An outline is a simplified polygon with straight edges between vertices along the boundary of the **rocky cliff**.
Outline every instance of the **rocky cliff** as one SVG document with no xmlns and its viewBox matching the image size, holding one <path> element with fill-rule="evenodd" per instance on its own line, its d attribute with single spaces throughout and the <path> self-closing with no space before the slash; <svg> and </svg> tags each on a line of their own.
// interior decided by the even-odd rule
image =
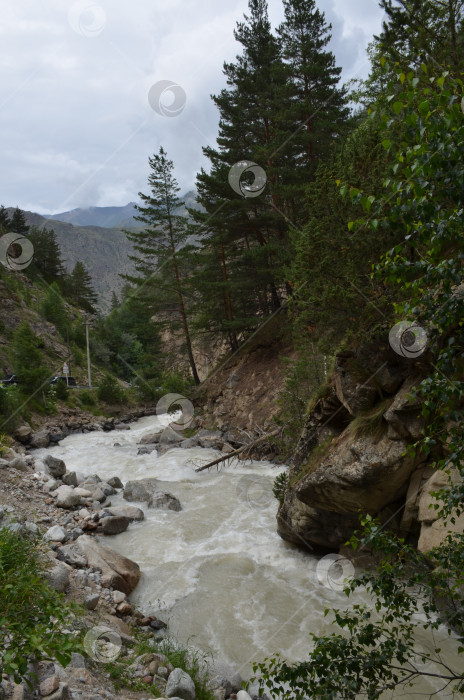
<svg viewBox="0 0 464 700">
<path fill-rule="evenodd" d="M 339 550 L 359 526 L 359 513 L 369 513 L 414 543 L 423 551 L 428 551 L 444 537 L 445 530 L 433 506 L 437 502 L 430 494 L 445 486 L 450 477 L 442 472 L 435 472 L 431 465 L 436 455 L 425 456 L 420 450 L 406 449 L 421 437 L 424 427 L 419 399 L 411 399 L 411 392 L 427 374 L 427 362 L 406 360 L 395 354 L 387 343 L 373 342 L 337 355 L 334 372 L 310 411 L 288 474 L 288 483 L 282 497 L 277 517 L 278 531 L 282 538 L 304 548 Z M 462 531 L 464 518 L 460 518 L 454 527 Z"/>
</svg>

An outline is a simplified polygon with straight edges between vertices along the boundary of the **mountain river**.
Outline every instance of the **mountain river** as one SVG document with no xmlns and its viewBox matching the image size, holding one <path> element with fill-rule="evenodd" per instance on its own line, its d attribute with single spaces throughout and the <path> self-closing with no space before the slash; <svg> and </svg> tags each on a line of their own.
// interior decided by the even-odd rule
<svg viewBox="0 0 464 700">
<path fill-rule="evenodd" d="M 125 533 L 105 539 L 105 544 L 137 562 L 142 570 L 142 578 L 129 599 L 145 614 L 155 614 L 169 623 L 170 632 L 182 642 L 188 642 L 229 662 L 246 678 L 252 676 L 252 663 L 278 651 L 290 661 L 304 660 L 310 647 L 309 633 L 323 634 L 331 631 L 328 617 L 323 616 L 326 607 L 347 608 L 348 600 L 339 587 L 320 582 L 319 558 L 285 543 L 276 533 L 277 502 L 272 493 L 273 479 L 284 469 L 266 462 L 234 462 L 219 469 L 196 473 L 194 468 L 220 456 L 216 450 L 198 448 L 188 449 L 175 448 L 158 458 L 156 451 L 148 455 L 137 455 L 137 444 L 144 435 L 161 430 L 173 418 L 165 415 L 142 418 L 125 431 L 99 432 L 70 435 L 57 446 L 34 452 L 38 457 L 48 452 L 65 460 L 68 469 L 87 475 L 96 473 L 103 479 L 118 475 L 123 482 L 149 477 L 158 478 L 161 488 L 175 495 L 182 504 L 181 512 L 147 509 L 146 504 L 134 503 L 145 511 L 145 521 L 131 524 Z M 432 680 L 421 688 L 431 694 L 441 686 Z M 126 504 L 121 493 L 111 497 L 112 504 Z M 443 636 L 445 650 L 447 633 L 439 629 L 437 635 Z M 404 689 L 394 697 L 409 697 Z M 362 593 L 358 592 L 356 601 L 360 602 Z"/>
</svg>

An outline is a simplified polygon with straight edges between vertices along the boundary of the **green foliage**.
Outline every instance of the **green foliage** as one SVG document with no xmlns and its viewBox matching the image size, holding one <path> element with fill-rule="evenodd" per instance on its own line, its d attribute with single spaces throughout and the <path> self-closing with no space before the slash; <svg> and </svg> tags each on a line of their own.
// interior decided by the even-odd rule
<svg viewBox="0 0 464 700">
<path fill-rule="evenodd" d="M 123 403 L 127 400 L 126 394 L 115 378 L 111 375 L 107 373 L 97 390 L 97 396 L 99 400 L 111 405 L 119 405 Z"/>
<path fill-rule="evenodd" d="M 415 392 L 422 402 L 422 413 L 427 425 L 424 437 L 408 448 L 412 455 L 421 449 L 438 468 L 449 472 L 453 467 L 462 477 L 435 495 L 443 500 L 434 506 L 444 525 L 456 522 L 456 517 L 464 512 L 464 440 L 462 429 L 464 418 L 464 338 L 462 272 L 464 259 L 462 236 L 464 225 L 464 155 L 463 82 L 447 73 L 439 74 L 434 63 L 421 65 L 419 71 L 399 72 L 397 78 L 389 87 L 389 109 L 382 122 L 382 144 L 393 166 L 380 193 L 370 194 L 357 188 L 346 189 L 352 204 L 363 209 L 359 219 L 349 224 L 349 230 L 365 235 L 367 230 L 400 239 L 384 256 L 376 271 L 377 279 L 389 287 L 400 301 L 396 307 L 399 319 L 414 319 L 428 330 L 429 341 L 427 359 L 431 370 Z M 367 516 L 362 521 L 364 532 L 351 540 L 352 548 L 376 550 L 382 557 L 378 570 L 356 577 L 347 587 L 348 594 L 357 589 L 366 590 L 372 603 L 356 604 L 346 611 L 332 610 L 339 633 L 323 636 L 312 635 L 312 649 L 306 661 L 292 665 L 276 657 L 256 666 L 275 698 L 355 698 L 362 695 L 373 700 L 396 688 L 417 694 L 416 681 L 433 679 L 434 696 L 464 691 L 463 667 L 443 658 L 437 633 L 442 625 L 455 632 L 456 653 L 464 653 L 464 534 L 449 532 L 441 544 L 425 556 Z M 419 650 L 416 634 L 418 623 L 428 635 L 427 644 Z M 378 420 L 377 410 L 370 418 Z"/>
<path fill-rule="evenodd" d="M 61 401 L 65 401 L 68 399 L 69 395 L 69 390 L 67 385 L 65 381 L 58 381 L 55 386 L 54 389 L 56 398 Z"/>
<path fill-rule="evenodd" d="M 39 348 L 41 344 L 40 341 L 33 332 L 28 323 L 25 320 L 17 329 L 13 336 L 12 348 L 13 352 L 13 370 L 19 381 L 20 392 L 29 399 L 33 399 L 37 402 L 44 404 L 49 387 L 46 380 L 49 375 L 49 371 L 42 364 L 43 359 L 42 354 Z"/>
<path fill-rule="evenodd" d="M 385 435 L 388 425 L 383 416 L 393 402 L 392 397 L 375 405 L 373 408 L 363 412 L 354 418 L 347 427 L 347 432 L 354 439 L 365 436 L 372 436 L 379 440 Z"/>
<path fill-rule="evenodd" d="M 73 608 L 64 602 L 64 597 L 49 586 L 45 577 L 46 570 L 39 541 L 26 532 L 19 534 L 3 526 L 0 530 L 0 625 L 2 632 L 0 639 L 0 673 L 11 674 L 17 683 L 23 680 L 31 682 L 28 673 L 28 661 L 55 658 L 63 665 L 69 664 L 72 651 L 80 650 L 78 643 L 66 630 L 72 629 Z M 53 624 L 49 621 L 53 617 Z"/>
<path fill-rule="evenodd" d="M 286 366 L 285 386 L 278 400 L 280 410 L 277 422 L 285 425 L 285 432 L 281 448 L 287 454 L 292 454 L 296 442 L 300 437 L 307 415 L 308 404 L 317 390 L 325 381 L 331 360 L 327 357 L 310 353 L 311 347 L 307 347 L 297 360 L 291 361 L 287 358 L 282 359 Z"/>
<path fill-rule="evenodd" d="M 67 314 L 58 284 L 54 281 L 50 286 L 42 303 L 42 307 L 41 311 L 44 318 L 55 325 L 63 338 L 66 339 L 66 335 L 69 328 L 69 323 Z"/>
<path fill-rule="evenodd" d="M 207 656 L 193 647 L 180 645 L 172 638 L 167 638 L 158 644 L 154 643 L 153 637 L 136 629 L 134 634 L 136 641 L 132 657 L 121 656 L 115 661 L 104 665 L 106 671 L 114 681 L 116 689 L 126 688 L 136 691 L 150 692 L 153 696 L 160 697 L 160 692 L 154 685 L 148 686 L 139 679 L 134 679 L 130 674 L 128 668 L 134 659 L 145 654 L 161 653 L 165 655 L 173 667 L 183 669 L 194 681 L 197 700 L 214 700 L 214 695 L 208 687 L 207 662 Z"/>
<path fill-rule="evenodd" d="M 95 398 L 92 393 L 86 390 L 84 390 L 79 393 L 79 397 L 80 401 L 83 406 L 95 406 L 96 402 Z"/>
<path fill-rule="evenodd" d="M 273 494 L 276 499 L 280 502 L 282 502 L 286 490 L 288 486 L 288 472 L 284 471 L 275 478 L 273 485 Z"/>
<path fill-rule="evenodd" d="M 0 387 L 0 430 L 5 430 L 9 432 L 13 431 L 16 426 L 20 423 L 21 417 L 21 408 L 23 403 L 18 386 Z"/>
<path fill-rule="evenodd" d="M 182 332 L 189 364 L 194 382 L 199 385 L 199 379 L 193 354 L 184 280 L 185 259 L 189 252 L 187 220 L 175 212 L 183 205 L 178 196 L 180 189 L 173 173 L 174 167 L 173 162 L 168 159 L 165 150 L 161 147 L 158 153 L 149 158 L 150 172 L 148 180 L 150 194 L 139 193 L 143 205 L 135 205 L 139 213 L 135 218 L 146 226 L 142 231 L 126 231 L 127 238 L 133 243 L 135 253 L 131 258 L 140 277 L 126 278 L 141 288 L 146 295 L 149 291 L 156 301 L 159 311 L 167 312 L 169 328 L 173 327 L 173 317 L 179 320 L 178 326 Z"/>
<path fill-rule="evenodd" d="M 94 290 L 92 280 L 84 264 L 80 261 L 77 261 L 71 274 L 66 279 L 65 291 L 71 300 L 80 308 L 90 313 L 95 313 L 95 304 L 97 300 L 97 296 Z"/>
</svg>

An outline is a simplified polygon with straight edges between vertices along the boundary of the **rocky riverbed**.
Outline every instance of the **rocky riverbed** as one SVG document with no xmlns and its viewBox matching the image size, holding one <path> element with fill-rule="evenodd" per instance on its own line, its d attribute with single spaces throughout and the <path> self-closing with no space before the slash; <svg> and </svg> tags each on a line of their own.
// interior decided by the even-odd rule
<svg viewBox="0 0 464 700">
<path fill-rule="evenodd" d="M 158 693 L 167 697 L 195 700 L 196 691 L 193 679 L 180 668 L 174 668 L 159 648 L 167 633 L 167 624 L 154 615 L 144 614 L 128 601 L 128 596 L 138 584 L 141 572 L 137 563 L 115 551 L 111 546 L 112 537 L 145 518 L 144 511 L 131 502 L 138 501 L 150 508 L 179 511 L 182 505 L 175 497 L 159 487 L 156 479 L 132 480 L 124 485 L 117 475 L 104 479 L 96 473 L 85 475 L 68 470 L 64 461 L 47 453 L 41 459 L 18 441 L 13 449 L 4 450 L 0 459 L 0 526 L 9 528 L 21 537 L 27 533 L 40 534 L 47 544 L 46 557 L 49 561 L 48 579 L 53 588 L 66 594 L 68 599 L 80 603 L 87 612 L 81 621 L 91 638 L 94 630 L 116 643 L 117 655 L 135 656 L 127 668 L 130 677 L 156 687 Z M 112 700 L 144 697 L 141 693 L 130 691 L 117 694 L 98 661 L 109 660 L 104 657 L 95 660 L 91 647 L 88 657 L 74 652 L 70 666 L 65 669 L 57 662 L 41 662 L 37 669 L 39 683 L 33 697 L 46 697 L 50 700 Z M 230 665 L 217 660 L 209 665 L 209 685 L 217 700 L 238 696 L 240 700 L 246 700 L 250 697 L 241 689 L 242 678 Z M 18 685 L 5 676 L 0 682 L 0 699 L 27 700 L 33 696 L 25 684 Z M 152 639 L 153 652 L 136 657 L 134 633 L 138 628 Z M 37 444 L 26 425 L 16 436 L 29 444 Z M 112 507 L 111 497 L 122 493 L 126 504 Z M 162 441 L 172 445 L 173 436 L 168 430 Z M 120 423 L 117 429 L 122 430 L 129 427 Z"/>
</svg>

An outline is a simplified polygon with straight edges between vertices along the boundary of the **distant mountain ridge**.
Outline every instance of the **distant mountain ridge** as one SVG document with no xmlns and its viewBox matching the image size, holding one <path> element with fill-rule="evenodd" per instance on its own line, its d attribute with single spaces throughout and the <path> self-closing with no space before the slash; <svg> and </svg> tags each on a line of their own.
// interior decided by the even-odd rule
<svg viewBox="0 0 464 700">
<path fill-rule="evenodd" d="M 71 272 L 77 261 L 83 262 L 92 278 L 93 285 L 98 297 L 98 308 L 103 312 L 109 311 L 113 290 L 118 296 L 124 283 L 121 274 L 134 274 L 134 266 L 129 257 L 134 251 L 131 243 L 121 229 L 95 226 L 79 226 L 74 224 L 51 219 L 35 213 L 23 211 L 28 225 L 52 229 L 55 233 L 67 271 Z M 8 207 L 7 212 L 11 215 L 14 210 Z"/>
<path fill-rule="evenodd" d="M 120 228 L 130 224 L 137 212 L 135 207 L 135 203 L 132 202 L 124 206 L 114 207 L 99 207 L 77 208 L 69 211 L 47 216 L 46 219 L 56 220 L 80 226 L 96 226 L 104 228 Z"/>
<path fill-rule="evenodd" d="M 138 214 L 135 202 L 131 202 L 124 206 L 102 207 L 97 207 L 93 206 L 85 208 L 78 208 L 68 211 L 46 216 L 49 220 L 59 221 L 79 226 L 96 226 L 104 228 L 142 228 L 142 224 L 133 218 Z M 197 208 L 195 191 L 189 191 L 179 198 L 185 202 L 185 206 L 180 209 L 179 213 L 183 215 L 186 214 L 186 208 Z"/>
<path fill-rule="evenodd" d="M 58 214 L 45 216 L 32 212 L 24 211 L 27 223 L 42 228 L 51 228 L 55 233 L 67 271 L 71 272 L 77 261 L 83 262 L 92 278 L 93 285 L 98 297 L 98 308 L 104 313 L 109 311 L 113 290 L 119 296 L 124 281 L 120 275 L 135 275 L 134 263 L 128 257 L 133 254 L 133 246 L 124 233 L 123 229 L 142 229 L 143 225 L 132 217 L 137 213 L 134 202 L 120 207 L 96 207 L 80 208 Z M 186 205 L 179 210 L 180 215 L 187 216 L 187 208 L 198 208 L 195 191 L 189 191 L 180 198 Z M 11 216 L 15 208 L 9 207 L 6 212 Z"/>
</svg>

